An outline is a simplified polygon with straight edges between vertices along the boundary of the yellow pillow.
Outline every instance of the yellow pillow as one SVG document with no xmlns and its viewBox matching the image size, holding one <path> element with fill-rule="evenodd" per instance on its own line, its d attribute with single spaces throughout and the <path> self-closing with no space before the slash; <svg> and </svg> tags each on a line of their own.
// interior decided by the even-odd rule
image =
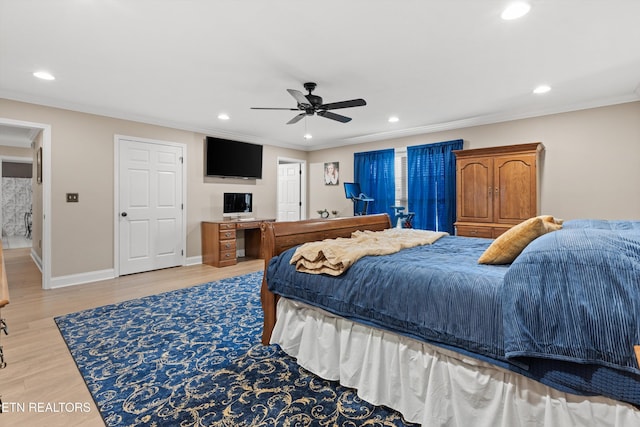
<svg viewBox="0 0 640 427">
<path fill-rule="evenodd" d="M 550 215 L 544 215 L 531 218 L 511 228 L 494 240 L 494 241 L 480 257 L 477 263 L 484 264 L 505 264 L 512 263 L 527 245 L 538 237 L 549 232 L 561 229 L 563 220 L 557 219 Z"/>
</svg>

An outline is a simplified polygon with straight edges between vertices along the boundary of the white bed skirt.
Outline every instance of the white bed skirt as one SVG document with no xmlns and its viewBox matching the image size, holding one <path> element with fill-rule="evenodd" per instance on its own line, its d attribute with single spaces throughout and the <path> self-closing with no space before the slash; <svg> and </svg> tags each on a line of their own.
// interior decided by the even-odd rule
<svg viewBox="0 0 640 427">
<path fill-rule="evenodd" d="M 603 397 L 585 397 L 561 392 L 523 376 L 464 355 L 389 332 L 359 324 L 298 302 L 280 298 L 277 310 L 277 322 L 270 341 L 278 345 L 304 368 L 325 379 L 338 380 L 342 385 L 356 389 L 361 398 L 375 405 L 385 405 L 401 412 L 406 420 L 427 426 L 492 427 L 610 426 L 621 427 L 640 426 L 640 411 L 630 405 Z"/>
</svg>

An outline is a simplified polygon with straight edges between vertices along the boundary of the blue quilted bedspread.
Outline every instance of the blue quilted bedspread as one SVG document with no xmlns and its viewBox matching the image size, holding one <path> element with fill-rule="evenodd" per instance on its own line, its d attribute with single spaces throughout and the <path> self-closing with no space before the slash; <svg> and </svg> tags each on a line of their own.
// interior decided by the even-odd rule
<svg viewBox="0 0 640 427">
<path fill-rule="evenodd" d="M 633 345 L 640 345 L 640 222 L 579 220 L 568 222 L 563 229 L 538 238 L 528 246 L 512 265 L 500 266 L 479 265 L 476 261 L 492 240 L 446 236 L 430 245 L 407 249 L 393 255 L 364 257 L 340 277 L 299 273 L 289 264 L 294 248 L 271 260 L 267 272 L 267 282 L 274 293 L 313 305 L 347 318 L 475 355 L 559 389 L 579 394 L 599 394 L 640 405 L 640 372 L 633 350 Z"/>
<path fill-rule="evenodd" d="M 505 276 L 503 298 L 505 334 L 505 355 L 510 358 L 537 357 L 591 364 L 598 364 L 640 374 L 634 351 L 634 345 L 640 345 L 640 229 L 628 228 L 572 228 L 568 228 L 542 236 L 531 243 L 514 262 Z"/>
</svg>

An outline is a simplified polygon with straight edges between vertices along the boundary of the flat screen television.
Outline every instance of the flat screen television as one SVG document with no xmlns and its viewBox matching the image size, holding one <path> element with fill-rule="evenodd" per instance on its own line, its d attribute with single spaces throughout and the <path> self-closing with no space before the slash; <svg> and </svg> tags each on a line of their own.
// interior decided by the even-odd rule
<svg viewBox="0 0 640 427">
<path fill-rule="evenodd" d="M 252 193 L 223 193 L 223 216 L 239 216 L 243 214 L 252 214 Z"/>
<path fill-rule="evenodd" d="M 257 179 L 262 179 L 262 162 L 263 146 L 254 144 L 207 136 L 205 140 L 205 176 Z"/>
</svg>

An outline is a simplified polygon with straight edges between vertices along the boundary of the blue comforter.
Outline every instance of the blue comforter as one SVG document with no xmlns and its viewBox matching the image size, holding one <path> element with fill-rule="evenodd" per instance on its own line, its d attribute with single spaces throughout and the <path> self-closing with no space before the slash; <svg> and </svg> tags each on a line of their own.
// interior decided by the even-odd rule
<svg viewBox="0 0 640 427">
<path fill-rule="evenodd" d="M 294 248 L 271 260 L 267 272 L 268 289 L 277 294 L 310 304 L 344 317 L 478 356 L 562 390 L 583 394 L 601 394 L 640 405 L 640 370 L 633 351 L 634 345 L 640 345 L 640 222 L 579 220 L 567 222 L 565 229 L 542 236 L 531 243 L 511 265 L 499 266 L 479 265 L 476 260 L 492 242 L 488 239 L 445 236 L 433 244 L 404 250 L 396 254 L 380 257 L 364 257 L 341 276 L 333 277 L 299 273 L 289 264 Z"/>
<path fill-rule="evenodd" d="M 295 267 L 289 264 L 294 248 L 271 260 L 267 270 L 267 281 L 271 292 L 316 306 L 335 314 L 371 325 L 392 330 L 421 339 L 450 345 L 493 357 L 502 353 L 502 333 L 501 289 L 503 277 L 509 267 L 479 265 L 476 260 L 492 241 L 487 239 L 446 236 L 431 244 L 408 249 L 386 256 L 368 256 L 361 259 L 340 276 L 314 275 L 296 272 Z"/>
</svg>

